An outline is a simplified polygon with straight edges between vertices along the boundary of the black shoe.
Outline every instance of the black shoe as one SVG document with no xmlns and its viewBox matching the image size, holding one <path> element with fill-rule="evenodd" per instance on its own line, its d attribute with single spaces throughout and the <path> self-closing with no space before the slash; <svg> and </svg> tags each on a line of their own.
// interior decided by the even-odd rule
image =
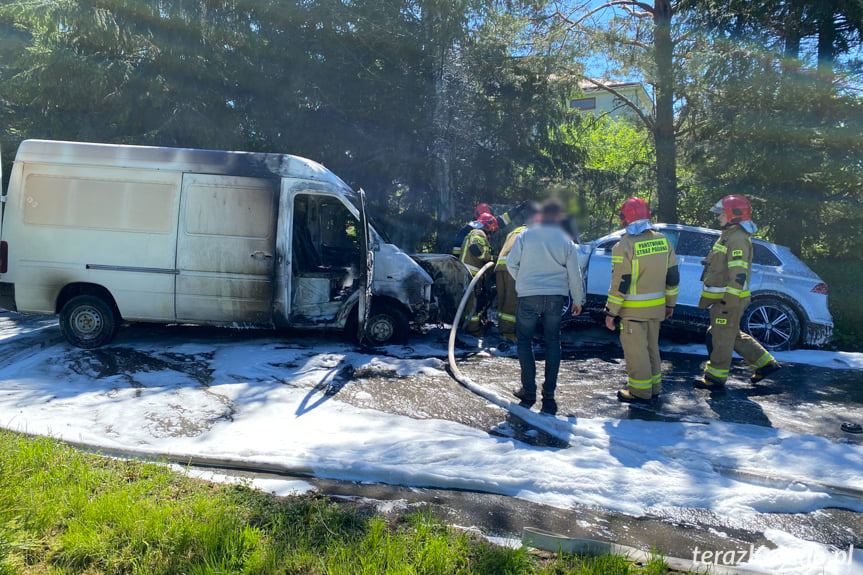
<svg viewBox="0 0 863 575">
<path fill-rule="evenodd" d="M 512 394 L 521 401 L 520 405 L 525 406 L 530 406 L 534 404 L 536 400 L 536 396 L 528 394 L 523 388 L 518 388 L 514 390 L 513 389 Z"/>
<path fill-rule="evenodd" d="M 540 412 L 544 414 L 552 415 L 556 415 L 558 408 L 555 399 L 545 399 L 545 397 L 542 401 L 542 406 Z"/>
<path fill-rule="evenodd" d="M 701 377 L 693 379 L 693 387 L 698 389 L 717 390 L 724 390 L 725 384 L 709 379 L 705 377 Z"/>
<path fill-rule="evenodd" d="M 769 375 L 781 369 L 782 365 L 776 361 L 772 361 L 760 369 L 756 369 L 750 377 L 750 381 L 753 383 L 757 383 L 765 378 Z"/>
<path fill-rule="evenodd" d="M 651 405 L 651 400 L 649 399 L 641 398 L 633 395 L 628 389 L 623 390 L 618 390 L 617 394 L 617 398 L 620 402 L 636 404 L 645 405 Z"/>
</svg>

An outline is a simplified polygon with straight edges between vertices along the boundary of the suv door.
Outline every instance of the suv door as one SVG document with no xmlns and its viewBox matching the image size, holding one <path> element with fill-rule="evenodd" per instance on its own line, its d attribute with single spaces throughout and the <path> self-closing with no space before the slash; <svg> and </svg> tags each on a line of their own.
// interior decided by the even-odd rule
<svg viewBox="0 0 863 575">
<path fill-rule="evenodd" d="M 718 233 L 714 234 L 697 231 L 683 230 L 674 230 L 679 236 L 675 247 L 680 274 L 680 284 L 677 304 L 686 306 L 697 307 L 702 289 L 701 275 L 703 270 L 702 260 L 707 257 L 713 245 L 719 237 Z"/>
</svg>

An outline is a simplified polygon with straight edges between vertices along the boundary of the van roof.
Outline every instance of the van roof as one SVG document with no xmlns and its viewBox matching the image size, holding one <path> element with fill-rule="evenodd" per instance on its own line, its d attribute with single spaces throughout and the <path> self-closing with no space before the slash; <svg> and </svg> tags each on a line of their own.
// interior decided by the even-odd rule
<svg viewBox="0 0 863 575">
<path fill-rule="evenodd" d="M 339 177 L 319 163 L 301 157 L 285 154 L 193 149 L 42 140 L 25 140 L 20 144 L 14 162 L 26 162 L 132 168 L 212 174 L 270 178 L 290 177 L 328 182 L 350 191 L 349 187 Z"/>
</svg>

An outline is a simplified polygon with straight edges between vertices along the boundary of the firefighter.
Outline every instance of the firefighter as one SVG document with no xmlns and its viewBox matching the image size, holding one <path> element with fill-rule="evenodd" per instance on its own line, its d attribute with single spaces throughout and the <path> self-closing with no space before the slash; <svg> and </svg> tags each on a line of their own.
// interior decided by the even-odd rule
<svg viewBox="0 0 863 575">
<path fill-rule="evenodd" d="M 654 229 L 648 205 L 643 199 L 631 197 L 622 204 L 619 216 L 626 232 L 612 250 L 612 277 L 605 309 L 607 329 L 615 331 L 617 319 L 620 324 L 620 340 L 624 355 L 628 379 L 626 389 L 618 390 L 617 397 L 621 402 L 647 404 L 662 392 L 661 361 L 658 342 L 660 323 L 671 316 L 677 299 L 680 277 L 674 249 L 665 236 Z"/>
<path fill-rule="evenodd" d="M 707 332 L 707 347 L 709 359 L 705 366 L 703 376 L 694 380 L 694 387 L 705 389 L 721 389 L 726 384 L 732 359 L 732 352 L 737 352 L 753 370 L 750 380 L 755 383 L 782 367 L 754 338 L 740 331 L 740 320 L 743 311 L 750 301 L 749 284 L 753 254 L 751 237 L 758 229 L 751 219 L 751 205 L 746 197 L 739 195 L 729 195 L 718 201 L 710 210 L 716 214 L 722 233 L 703 262 L 704 268 L 702 275 L 703 287 L 699 304 L 700 308 L 710 308 L 710 322 Z"/>
<path fill-rule="evenodd" d="M 489 213 L 481 213 L 478 218 L 479 228 L 473 229 L 466 236 L 461 247 L 460 261 L 467 267 L 472 276 L 476 275 L 484 265 L 494 259 L 493 249 L 487 235 L 499 230 L 499 225 L 497 219 Z M 466 331 L 471 335 L 478 336 L 484 334 L 483 316 L 488 299 L 487 294 L 488 289 L 487 282 L 480 280 L 467 302 L 467 309 L 474 309 Z"/>
<path fill-rule="evenodd" d="M 527 225 L 521 225 L 509 232 L 499 254 L 495 267 L 497 297 L 498 327 L 504 337 L 512 341 L 516 341 L 516 322 L 517 294 L 515 288 L 515 279 L 507 272 L 506 258 L 519 234 L 527 229 Z M 538 208 L 531 202 L 521 213 L 528 220 L 538 212 Z"/>
<path fill-rule="evenodd" d="M 452 253 L 457 257 L 461 257 L 462 246 L 467 235 L 473 230 L 483 228 L 479 220 L 482 214 L 488 214 L 494 216 L 500 229 L 511 224 L 513 220 L 521 216 L 530 205 L 530 201 L 523 201 L 521 204 L 499 216 L 495 216 L 490 205 L 486 203 L 478 203 L 474 210 L 474 220 L 467 223 L 459 230 L 454 243 Z"/>
</svg>

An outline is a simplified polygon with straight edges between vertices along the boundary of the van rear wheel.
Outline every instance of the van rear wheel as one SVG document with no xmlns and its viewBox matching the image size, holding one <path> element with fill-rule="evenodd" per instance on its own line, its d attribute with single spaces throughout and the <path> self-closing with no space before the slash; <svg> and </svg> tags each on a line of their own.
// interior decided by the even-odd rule
<svg viewBox="0 0 863 575">
<path fill-rule="evenodd" d="M 109 343 L 115 337 L 119 324 L 119 317 L 113 306 L 100 297 L 91 295 L 82 295 L 71 298 L 63 307 L 60 314 L 60 323 L 61 331 L 68 342 L 83 349 L 93 349 Z"/>
</svg>

